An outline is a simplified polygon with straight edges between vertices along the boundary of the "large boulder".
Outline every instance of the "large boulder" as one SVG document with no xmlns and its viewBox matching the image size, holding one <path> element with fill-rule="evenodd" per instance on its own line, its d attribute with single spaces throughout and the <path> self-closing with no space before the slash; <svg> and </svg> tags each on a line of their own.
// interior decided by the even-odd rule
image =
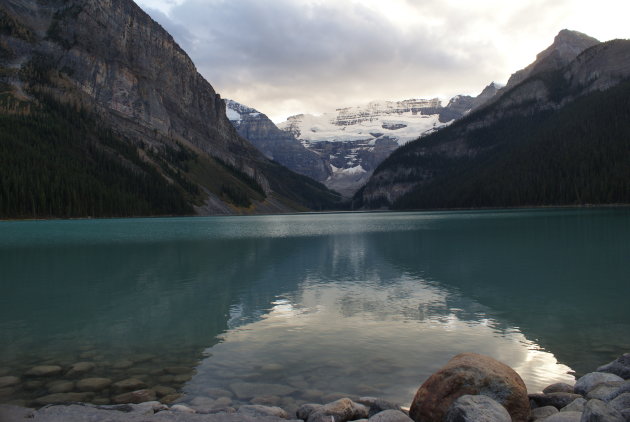
<svg viewBox="0 0 630 422">
<path fill-rule="evenodd" d="M 510 367 L 490 357 L 472 353 L 466 353 L 455 356 L 446 365 L 424 382 L 415 395 L 410 410 L 410 417 L 417 422 L 441 422 L 454 401 L 464 395 L 486 395 L 505 407 L 514 422 L 527 422 L 530 411 L 530 406 L 526 387 L 520 376 Z"/>
<path fill-rule="evenodd" d="M 625 379 L 630 379 L 630 353 L 627 353 L 613 361 L 609 363 L 598 368 L 597 369 L 598 372 L 606 372 L 614 374 L 619 376 Z"/>
<path fill-rule="evenodd" d="M 512 419 L 506 409 L 494 400 L 487 396 L 481 395 L 464 395 L 454 401 L 446 413 L 445 422 L 511 422 Z"/>
</svg>

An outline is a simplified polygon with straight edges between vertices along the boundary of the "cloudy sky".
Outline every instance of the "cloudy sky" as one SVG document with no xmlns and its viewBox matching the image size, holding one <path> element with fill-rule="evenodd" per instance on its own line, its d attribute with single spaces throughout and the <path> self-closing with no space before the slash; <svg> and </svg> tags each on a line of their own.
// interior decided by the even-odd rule
<svg viewBox="0 0 630 422">
<path fill-rule="evenodd" d="M 324 112 L 339 107 L 363 104 L 373 100 L 394 100 L 438 97 L 447 99 L 456 94 L 476 95 L 491 81 L 506 82 L 510 74 L 533 61 L 537 53 L 550 45 L 558 31 L 565 28 L 581 31 L 603 41 L 615 38 L 630 38 L 630 2 L 625 0 L 352 0 L 136 0 L 139 5 L 168 30 L 191 57 L 199 70 L 221 95 L 258 109 L 279 123 L 291 114 Z"/>
</svg>

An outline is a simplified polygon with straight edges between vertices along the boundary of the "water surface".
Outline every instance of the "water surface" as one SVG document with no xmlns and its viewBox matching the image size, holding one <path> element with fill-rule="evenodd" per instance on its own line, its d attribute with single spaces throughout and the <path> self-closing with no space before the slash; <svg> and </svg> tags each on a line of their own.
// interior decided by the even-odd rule
<svg viewBox="0 0 630 422">
<path fill-rule="evenodd" d="M 24 374 L 35 364 L 57 364 L 67 369 L 74 362 L 91 361 L 97 366 L 88 376 L 105 376 L 115 381 L 136 376 L 150 387 L 169 386 L 180 391 L 184 402 L 212 403 L 204 397 L 230 396 L 231 405 L 253 401 L 291 407 L 306 401 L 323 401 L 327 394 L 376 395 L 409 404 L 418 385 L 456 353 L 470 351 L 490 355 L 516 368 L 532 393 L 555 381 L 568 381 L 630 350 L 630 308 L 625 300 L 630 292 L 630 211 L 626 209 L 565 209 L 464 212 L 311 214 L 282 216 L 3 222 L 0 226 L 0 375 L 20 376 L 22 384 L 0 391 L 0 401 L 27 403 L 49 393 L 50 378 L 36 388 Z M 94 394 L 95 400 L 106 403 L 115 393 L 108 390 Z"/>
</svg>

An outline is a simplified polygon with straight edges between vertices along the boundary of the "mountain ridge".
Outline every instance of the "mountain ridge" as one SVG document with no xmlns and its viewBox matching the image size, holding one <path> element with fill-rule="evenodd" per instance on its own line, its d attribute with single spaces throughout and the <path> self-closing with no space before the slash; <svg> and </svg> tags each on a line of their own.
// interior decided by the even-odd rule
<svg viewBox="0 0 630 422">
<path fill-rule="evenodd" d="M 624 88 L 621 84 L 630 77 L 630 41 L 616 40 L 587 47 L 566 65 L 530 74 L 527 78 L 491 98 L 488 102 L 451 126 L 433 135 L 410 143 L 395 152 L 379 166 L 370 180 L 355 197 L 355 206 L 368 208 L 391 207 L 400 209 L 535 205 L 554 204 L 581 204 L 588 195 L 597 203 L 606 202 L 603 196 L 583 194 L 591 189 L 589 182 L 576 174 L 575 179 L 583 185 L 569 188 L 565 179 L 553 181 L 559 176 L 556 170 L 570 172 L 577 168 L 595 173 L 599 179 L 613 176 L 593 166 L 588 155 L 583 155 L 583 150 L 594 148 L 582 134 L 589 133 L 593 140 L 599 138 L 590 128 L 598 126 L 601 133 L 606 133 L 612 138 L 611 145 L 596 143 L 603 151 L 592 150 L 590 157 L 607 156 L 606 150 L 613 148 L 623 148 L 625 126 L 619 124 L 627 106 L 619 108 L 619 94 Z M 557 190 L 556 198 L 550 194 L 535 194 L 523 184 L 535 171 L 536 166 L 542 167 L 549 180 L 534 179 L 541 190 L 549 192 Z M 607 110 L 617 130 L 612 132 L 600 122 L 610 121 L 605 114 L 597 121 L 589 117 L 587 106 L 590 102 Z M 582 160 L 577 164 L 573 163 L 558 145 L 574 152 Z M 617 198 L 625 198 L 624 184 L 615 182 Z M 520 177 L 508 178 L 513 168 L 521 168 Z M 577 118 L 566 115 L 569 105 L 575 110 Z M 539 144 L 539 139 L 547 139 L 549 151 Z M 521 164 L 517 151 L 530 161 Z M 512 196 L 512 190 L 520 195 L 520 201 Z M 499 164 L 503 162 L 511 162 L 511 168 Z M 610 101 L 603 94 L 609 88 Z M 572 137 L 576 139 L 574 145 L 567 141 Z M 538 151 L 540 155 L 535 159 L 532 151 Z M 493 194 L 488 193 L 490 189 L 495 189 Z M 621 202 L 630 202 L 629 197 Z M 480 194 L 477 199 L 473 192 Z"/>
<path fill-rule="evenodd" d="M 224 103 L 214 89 L 198 72 L 193 62 L 166 31 L 130 0 L 76 0 L 41 2 L 34 0 L 8 0 L 0 6 L 0 13 L 4 22 L 0 43 L 1 82 L 6 103 L 21 102 L 28 108 L 39 107 L 45 97 L 94 116 L 124 144 L 132 145 L 131 160 L 136 156 L 161 176 L 156 183 L 172 186 L 199 213 L 229 213 L 280 212 L 334 207 L 339 198 L 320 184 L 298 175 L 267 159 L 247 141 L 240 137 L 226 116 Z M 123 155 L 110 151 L 107 159 L 115 162 L 119 157 L 126 166 L 132 166 Z M 135 166 L 129 181 L 143 178 L 147 171 Z M 95 132 L 88 138 L 100 149 L 105 149 Z M 183 164 L 171 159 L 178 154 L 193 157 Z M 185 192 L 189 184 L 196 185 L 199 193 Z M 292 183 L 293 189 L 286 189 L 288 178 Z"/>
</svg>

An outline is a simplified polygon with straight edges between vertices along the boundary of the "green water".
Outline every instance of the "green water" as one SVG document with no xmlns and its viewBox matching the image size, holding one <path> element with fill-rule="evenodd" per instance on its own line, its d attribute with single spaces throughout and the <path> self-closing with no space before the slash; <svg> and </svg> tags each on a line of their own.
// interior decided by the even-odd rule
<svg viewBox="0 0 630 422">
<path fill-rule="evenodd" d="M 0 376 L 20 376 L 20 383 L 0 390 L 0 402 L 31 404 L 35 398 L 47 395 L 52 382 L 70 377 L 60 374 L 43 380 L 24 376 L 33 365 L 52 364 L 67 368 L 77 361 L 95 362 L 95 369 L 81 377 L 140 378 L 149 388 L 160 385 L 177 389 L 184 403 L 209 403 L 220 396 L 229 396 L 231 406 L 253 401 L 293 407 L 303 402 L 323 401 L 328 393 L 380 396 L 408 404 L 419 385 L 454 354 L 466 351 L 488 354 L 516 368 L 532 392 L 556 381 L 568 381 L 630 350 L 630 209 L 568 209 L 469 212 L 314 214 L 284 216 L 0 222 Z M 106 390 L 93 394 L 96 401 L 106 403 L 116 392 Z"/>
</svg>

